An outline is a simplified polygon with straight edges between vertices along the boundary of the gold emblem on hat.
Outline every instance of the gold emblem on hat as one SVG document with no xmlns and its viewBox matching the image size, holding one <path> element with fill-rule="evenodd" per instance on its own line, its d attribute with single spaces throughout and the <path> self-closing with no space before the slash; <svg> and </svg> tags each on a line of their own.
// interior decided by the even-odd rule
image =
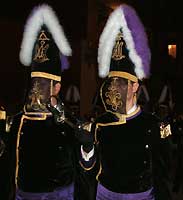
<svg viewBox="0 0 183 200">
<path fill-rule="evenodd" d="M 126 57 L 125 56 L 124 54 L 123 56 L 123 52 L 122 48 L 124 44 L 124 42 L 122 40 L 123 36 L 121 32 L 119 33 L 118 34 L 116 40 L 115 46 L 114 46 L 112 54 L 112 59 L 116 60 L 120 60 Z"/>
<path fill-rule="evenodd" d="M 39 63 L 42 63 L 48 60 L 49 60 L 49 59 L 46 54 L 48 47 L 49 49 L 49 44 L 46 44 L 46 41 L 49 41 L 49 39 L 46 35 L 44 31 L 41 31 L 40 36 L 39 34 L 39 39 L 37 39 L 41 42 L 40 43 L 36 45 L 36 52 L 35 56 L 33 60 Z"/>
</svg>

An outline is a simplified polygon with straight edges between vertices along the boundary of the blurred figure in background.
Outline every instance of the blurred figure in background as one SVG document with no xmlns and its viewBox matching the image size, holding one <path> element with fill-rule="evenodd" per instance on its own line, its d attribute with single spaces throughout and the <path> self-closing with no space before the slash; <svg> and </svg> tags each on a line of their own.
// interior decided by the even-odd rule
<svg viewBox="0 0 183 200">
<path fill-rule="evenodd" d="M 6 126 L 7 114 L 3 106 L 1 106 L 0 109 L 0 199 L 5 200 L 11 200 L 12 196 L 11 195 L 12 188 L 11 187 L 11 179 L 10 162 L 10 158 L 8 152 L 9 142 L 8 137 L 8 133 L 6 133 Z"/>
</svg>

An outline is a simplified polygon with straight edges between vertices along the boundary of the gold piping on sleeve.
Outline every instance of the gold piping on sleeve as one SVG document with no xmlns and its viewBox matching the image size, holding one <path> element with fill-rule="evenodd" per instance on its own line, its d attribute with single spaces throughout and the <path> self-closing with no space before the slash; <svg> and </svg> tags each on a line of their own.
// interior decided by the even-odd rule
<svg viewBox="0 0 183 200">
<path fill-rule="evenodd" d="M 99 181 L 98 178 L 102 171 L 102 165 L 100 161 L 100 166 L 99 171 L 96 176 L 96 180 Z"/>
</svg>

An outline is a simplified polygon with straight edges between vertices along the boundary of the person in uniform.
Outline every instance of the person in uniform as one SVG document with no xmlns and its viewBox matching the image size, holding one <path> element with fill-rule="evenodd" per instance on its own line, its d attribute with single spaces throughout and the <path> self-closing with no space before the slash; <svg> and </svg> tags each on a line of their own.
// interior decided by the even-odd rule
<svg viewBox="0 0 183 200">
<path fill-rule="evenodd" d="M 58 200 L 62 199 L 67 200 L 74 200 L 74 184 L 76 169 L 76 159 L 75 152 L 77 145 L 72 128 L 62 121 L 64 114 L 62 107 L 63 105 L 60 98 L 61 80 L 61 74 L 62 70 L 67 68 L 62 61 L 71 55 L 72 51 L 69 43 L 54 11 L 48 4 L 42 4 L 35 7 L 28 18 L 26 23 L 20 50 L 20 60 L 23 65 L 31 67 L 31 75 L 29 88 L 28 88 L 23 111 L 14 117 L 10 132 L 12 139 L 12 146 L 11 151 L 13 154 L 11 158 L 14 174 L 13 180 L 15 187 L 15 200 L 39 200 L 43 199 Z"/>
<path fill-rule="evenodd" d="M 4 135 L 5 131 L 6 119 L 6 111 L 5 111 L 3 106 L 0 106 L 0 157 L 3 155 L 5 147 L 5 144 L 3 140 Z"/>
<path fill-rule="evenodd" d="M 169 166 L 169 158 L 166 157 L 169 151 L 169 144 L 168 139 L 171 132 L 169 124 L 162 124 L 157 117 L 150 113 L 147 113 L 137 104 L 136 95 L 139 85 L 138 81 L 149 77 L 150 73 L 150 65 L 151 55 L 145 30 L 143 25 L 135 10 L 130 5 L 122 4 L 113 11 L 109 17 L 99 40 L 98 56 L 99 76 L 104 79 L 103 83 L 100 89 L 100 94 L 105 111 L 104 113 L 96 118 L 94 122 L 86 122 L 81 125 L 81 129 L 78 133 L 78 139 L 81 144 L 81 152 L 80 165 L 88 174 L 94 167 L 99 166 L 96 175 L 96 200 L 158 200 L 171 199 L 171 194 L 169 190 L 169 174 L 167 170 Z"/>
<path fill-rule="evenodd" d="M 0 199 L 5 200 L 12 200 L 12 188 L 11 179 L 12 175 L 11 170 L 11 158 L 9 152 L 10 143 L 8 131 L 7 132 L 8 119 L 7 113 L 4 107 L 2 106 L 0 106 Z"/>
<path fill-rule="evenodd" d="M 6 116 L 6 112 L 3 106 L 0 106 L 0 199 L 8 199 L 7 182 L 8 182 L 7 169 L 6 171 L 7 158 L 5 141 L 5 132 Z"/>
<path fill-rule="evenodd" d="M 182 195 L 183 193 L 183 173 L 182 175 L 183 167 L 183 153 L 182 155 L 183 149 L 183 116 L 181 108 L 179 112 L 177 110 L 176 114 L 171 122 L 172 132 L 172 139 L 174 146 L 175 144 L 174 159 L 174 173 L 175 173 L 173 186 L 173 190 L 174 194 L 183 196 Z M 181 198 L 180 196 L 179 198 Z"/>
</svg>

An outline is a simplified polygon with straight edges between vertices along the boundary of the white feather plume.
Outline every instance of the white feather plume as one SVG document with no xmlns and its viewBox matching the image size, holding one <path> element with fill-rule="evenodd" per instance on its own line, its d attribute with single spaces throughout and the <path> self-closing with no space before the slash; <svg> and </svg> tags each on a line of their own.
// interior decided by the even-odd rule
<svg viewBox="0 0 183 200">
<path fill-rule="evenodd" d="M 117 35 L 121 27 L 123 30 L 123 37 L 126 43 L 127 47 L 129 51 L 129 56 L 135 66 L 135 71 L 139 79 L 142 79 L 144 76 L 144 72 L 142 66 L 142 62 L 141 58 L 137 53 L 135 49 L 135 46 L 131 32 L 128 27 L 123 10 L 123 6 L 119 6 L 116 10 L 113 11 L 109 17 L 101 35 L 99 40 L 98 55 L 98 67 L 99 75 L 102 79 L 108 75 L 110 69 L 110 65 L 113 47 L 114 47 Z"/>
<path fill-rule="evenodd" d="M 52 8 L 48 5 L 47 4 L 43 4 L 34 8 L 27 20 L 24 31 L 21 45 L 20 54 L 20 60 L 23 65 L 28 66 L 31 64 L 33 47 L 37 37 L 42 25 L 45 24 L 49 30 L 58 48 L 63 55 L 67 56 L 71 56 L 72 52 L 70 45 L 66 37 L 63 29 L 59 22 L 57 17 L 55 13 Z"/>
</svg>

